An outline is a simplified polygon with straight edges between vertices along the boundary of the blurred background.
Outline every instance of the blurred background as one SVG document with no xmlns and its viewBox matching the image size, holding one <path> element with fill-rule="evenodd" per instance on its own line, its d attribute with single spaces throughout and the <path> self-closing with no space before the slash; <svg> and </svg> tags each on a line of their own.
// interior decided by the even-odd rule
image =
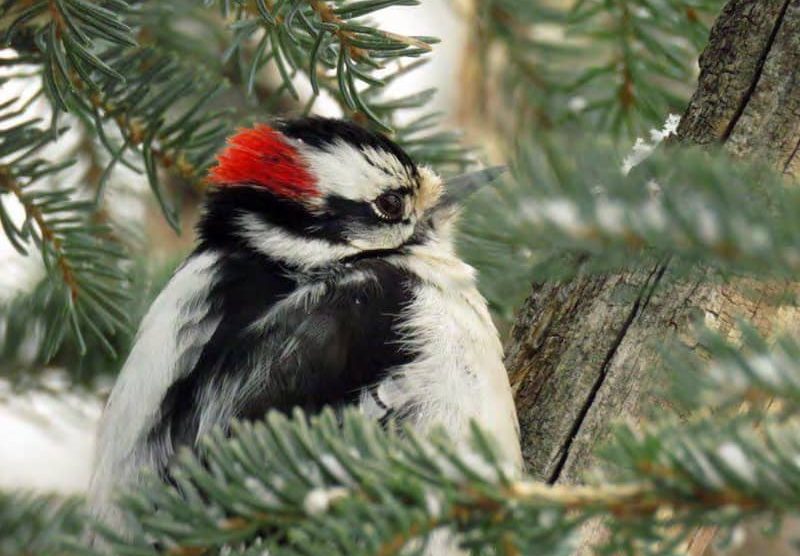
<svg viewBox="0 0 800 556">
<path fill-rule="evenodd" d="M 426 0 L 416 7 L 394 6 L 369 14 L 379 28 L 396 34 L 439 38 L 431 53 L 422 52 L 423 64 L 410 57 L 380 71 L 388 82 L 373 99 L 371 87 L 359 87 L 381 120 L 392 124 L 406 149 L 447 175 L 479 162 L 506 163 L 528 138 L 542 139 L 564 133 L 626 153 L 638 137 L 650 138 L 649 129 L 661 128 L 670 113 L 680 114 L 694 88 L 698 56 L 706 40 L 709 25 L 724 3 L 719 0 L 629 2 L 591 2 L 567 0 Z M 95 431 L 104 401 L 131 337 L 131 331 L 116 334 L 111 341 L 118 357 L 90 342 L 87 355 L 81 358 L 70 334 L 46 350 L 52 326 L 46 315 L 53 311 L 52 294 L 43 284 L 45 270 L 35 250 L 27 257 L 18 252 L 4 233 L 0 236 L 0 378 L 0 489 L 27 488 L 64 493 L 82 493 L 88 485 Z M 135 325 L 152 298 L 193 244 L 193 230 L 203 193 L 196 180 L 162 172 L 157 179 L 141 169 L 118 163 L 82 118 L 62 116 L 70 127 L 39 154 L 51 162 L 71 158 L 77 162 L 53 178 L 55 188 L 74 183 L 94 184 L 85 195 L 102 197 L 102 219 L 111 223 L 131 257 L 126 267 L 134 294 L 121 308 Z M 306 75 L 287 76 L 269 58 L 248 68 L 236 66 L 235 47 L 252 53 L 258 40 L 233 45 L 225 28 L 233 17 L 183 1 L 149 10 L 143 1 L 140 38 L 204 68 L 211 84 L 225 80 L 231 85 L 213 99 L 213 107 L 234 112 L 232 120 L 241 125 L 273 115 L 296 115 L 309 108 L 318 115 L 339 116 L 348 110 L 335 85 L 316 92 Z M 462 252 L 481 273 L 481 285 L 502 331 L 507 331 L 514 312 L 528 291 L 534 262 L 524 228 L 496 229 L 500 241 L 488 249 L 474 240 L 487 225 L 480 206 L 467 209 Z M 26 109 L 3 123 L 11 127 L 35 114 L 47 121 L 53 108 L 40 92 L 43 77 L 8 64 L 0 66 L 0 105 L 12 101 Z M 741 553 L 790 554 L 786 545 L 748 535 L 740 542 Z M 1 199 L 3 212 L 19 224 L 24 218 L 24 208 L 8 196 Z M 157 180 L 173 201 L 169 210 L 151 194 Z M 173 209 L 181 224 L 177 235 L 165 216 Z M 11 49 L 0 51 L 0 58 L 9 59 L 17 54 Z M 297 98 L 286 91 L 294 86 Z"/>
</svg>

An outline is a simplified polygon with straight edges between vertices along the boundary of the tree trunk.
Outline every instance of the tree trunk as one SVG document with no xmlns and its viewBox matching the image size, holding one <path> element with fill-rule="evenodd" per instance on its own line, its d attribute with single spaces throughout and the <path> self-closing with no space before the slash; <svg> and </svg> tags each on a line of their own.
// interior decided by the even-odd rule
<svg viewBox="0 0 800 556">
<path fill-rule="evenodd" d="M 773 283 L 768 285 L 740 282 L 720 286 L 698 278 L 692 281 L 672 279 L 668 260 L 651 268 L 603 276 L 580 276 L 567 282 L 535 284 L 518 316 L 507 347 L 507 364 L 516 395 L 525 461 L 532 476 L 554 483 L 576 483 L 593 463 L 592 453 L 597 444 L 606 438 L 612 422 L 621 418 L 637 420 L 653 409 L 655 400 L 648 394 L 659 378 L 653 345 L 675 335 L 690 343 L 690 323 L 698 319 L 727 335 L 733 334 L 737 316 L 746 317 L 766 332 L 780 328 L 800 328 L 800 312 L 774 304 L 775 296 L 794 284 Z M 800 176 L 800 0 L 730 0 L 711 30 L 709 45 L 701 57 L 699 84 L 679 127 L 680 141 L 702 144 L 723 143 L 735 155 L 768 160 L 789 175 Z M 688 548 L 691 554 L 702 554 L 712 536 L 707 530 L 697 534 Z M 582 553 L 600 533 L 597 525 L 585 531 Z"/>
</svg>

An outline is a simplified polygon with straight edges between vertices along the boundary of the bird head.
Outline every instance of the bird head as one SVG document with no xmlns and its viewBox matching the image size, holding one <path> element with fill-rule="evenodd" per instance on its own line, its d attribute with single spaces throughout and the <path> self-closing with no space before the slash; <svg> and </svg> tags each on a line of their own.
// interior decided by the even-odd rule
<svg viewBox="0 0 800 556">
<path fill-rule="evenodd" d="M 302 267 L 313 267 L 358 254 L 398 249 L 414 241 L 424 241 L 451 220 L 456 211 L 455 198 L 433 171 L 417 164 L 396 144 L 384 136 L 346 121 L 313 117 L 242 129 L 230 138 L 209 175 L 210 182 L 216 186 L 210 196 L 200 230 L 204 242 L 229 241 L 246 244 L 273 258 Z"/>
</svg>

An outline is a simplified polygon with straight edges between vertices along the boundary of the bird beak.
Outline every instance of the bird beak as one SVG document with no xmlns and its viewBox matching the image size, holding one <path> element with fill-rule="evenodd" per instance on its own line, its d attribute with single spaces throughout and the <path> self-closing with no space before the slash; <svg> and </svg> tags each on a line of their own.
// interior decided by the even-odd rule
<svg viewBox="0 0 800 556">
<path fill-rule="evenodd" d="M 507 170 L 507 166 L 494 166 L 480 170 L 460 175 L 449 179 L 444 182 L 445 191 L 437 204 L 437 209 L 454 207 L 462 204 L 470 196 L 479 189 L 495 180 Z"/>
</svg>

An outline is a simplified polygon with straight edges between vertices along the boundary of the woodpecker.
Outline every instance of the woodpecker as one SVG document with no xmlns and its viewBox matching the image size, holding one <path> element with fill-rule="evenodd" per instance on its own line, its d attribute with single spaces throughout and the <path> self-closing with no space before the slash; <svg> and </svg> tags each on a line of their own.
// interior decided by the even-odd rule
<svg viewBox="0 0 800 556">
<path fill-rule="evenodd" d="M 313 117 L 250 127 L 231 137 L 208 176 L 212 187 L 199 223 L 197 246 L 158 296 L 144 318 L 131 351 L 111 393 L 101 422 L 89 499 L 95 516 L 121 527 L 112 499 L 116 489 L 134 487 L 147 467 L 164 475 L 179 446 L 193 447 L 214 426 L 225 426 L 233 419 L 260 419 L 270 410 L 288 412 L 297 406 L 312 414 L 325 407 L 357 406 L 367 417 L 386 422 L 405 422 L 422 433 L 440 425 L 458 442 L 467 440 L 471 419 L 493 434 L 508 465 L 518 469 L 521 463 L 517 419 L 497 333 L 484 300 L 477 290 L 475 271 L 458 257 L 453 246 L 459 198 L 496 173 L 490 170 L 444 183 L 431 169 L 418 165 L 390 139 L 346 121 Z"/>
</svg>

